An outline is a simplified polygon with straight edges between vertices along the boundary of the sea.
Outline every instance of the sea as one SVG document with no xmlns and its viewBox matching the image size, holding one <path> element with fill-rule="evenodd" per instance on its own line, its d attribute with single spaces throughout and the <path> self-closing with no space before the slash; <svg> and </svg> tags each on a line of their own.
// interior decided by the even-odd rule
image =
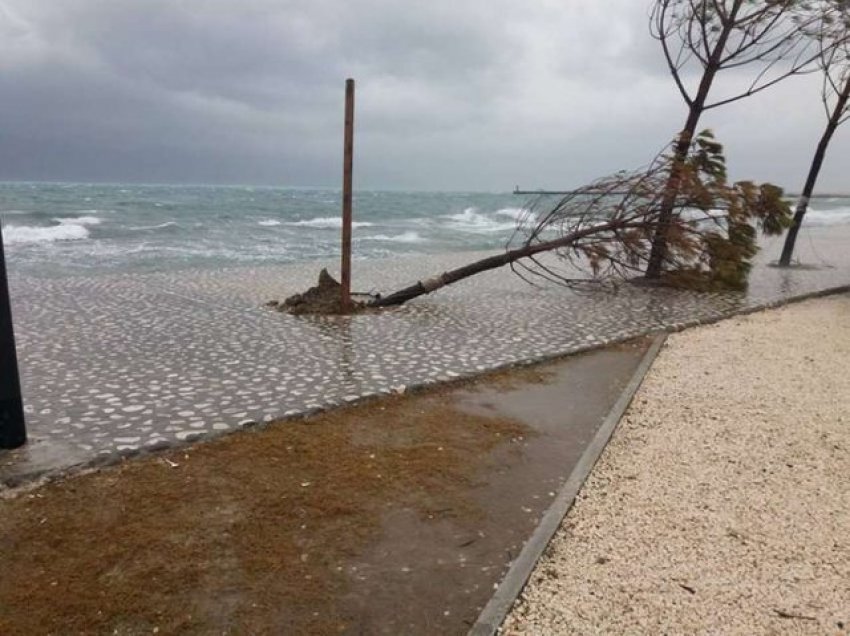
<svg viewBox="0 0 850 636">
<path fill-rule="evenodd" d="M 0 219 L 9 271 L 35 275 L 62 276 L 108 272 L 138 272 L 264 264 L 283 264 L 336 258 L 340 250 L 341 192 L 333 189 L 272 187 L 47 183 L 0 183 Z M 353 258 L 363 259 L 503 248 L 514 231 L 517 219 L 532 198 L 510 193 L 361 191 L 354 194 Z M 807 226 L 850 225 L 850 197 L 814 198 L 806 219 Z"/>
</svg>

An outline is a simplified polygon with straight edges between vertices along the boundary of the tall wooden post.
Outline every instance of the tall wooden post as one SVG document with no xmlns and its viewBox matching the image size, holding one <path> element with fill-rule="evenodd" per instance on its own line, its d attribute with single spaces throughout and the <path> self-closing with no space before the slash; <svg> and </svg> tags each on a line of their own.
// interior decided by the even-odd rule
<svg viewBox="0 0 850 636">
<path fill-rule="evenodd" d="M 341 299 L 341 306 L 345 309 L 351 309 L 351 252 L 352 230 L 352 192 L 354 109 L 354 94 L 355 84 L 353 79 L 347 79 L 345 86 L 344 155 L 343 168 L 342 215 Z"/>
<path fill-rule="evenodd" d="M 2 235 L 2 228 L 0 228 L 0 448 L 7 449 L 16 448 L 26 443 L 26 431 L 15 344 L 11 311 L 11 304 L 9 295 Z"/>
</svg>

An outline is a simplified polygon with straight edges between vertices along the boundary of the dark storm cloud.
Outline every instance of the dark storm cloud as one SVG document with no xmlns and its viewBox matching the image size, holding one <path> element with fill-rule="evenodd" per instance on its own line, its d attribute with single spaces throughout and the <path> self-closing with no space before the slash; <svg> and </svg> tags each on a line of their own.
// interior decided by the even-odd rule
<svg viewBox="0 0 850 636">
<path fill-rule="evenodd" d="M 532 0 L 434 0 L 424 3 L 389 0 L 240 0 L 73 0 L 0 0 L 0 178 L 95 180 L 246 182 L 331 185 L 338 183 L 343 79 L 353 75 L 358 81 L 356 170 L 360 187 L 508 189 L 518 184 L 534 187 L 572 186 L 614 170 L 644 163 L 674 134 L 684 111 L 646 26 L 648 4 L 642 0 Z M 818 127 L 817 95 L 809 95 L 799 88 L 776 90 L 774 100 L 752 100 L 746 109 L 732 109 L 706 123 L 732 135 L 733 166 L 762 178 L 796 180 Z M 775 161 L 780 147 L 788 160 Z"/>
</svg>

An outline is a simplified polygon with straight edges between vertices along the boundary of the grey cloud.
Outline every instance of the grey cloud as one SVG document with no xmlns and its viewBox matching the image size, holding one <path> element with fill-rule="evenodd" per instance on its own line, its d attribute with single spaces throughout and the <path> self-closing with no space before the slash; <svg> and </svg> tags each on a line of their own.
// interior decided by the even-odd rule
<svg viewBox="0 0 850 636">
<path fill-rule="evenodd" d="M 679 127 L 685 111 L 647 29 L 647 2 L 631 0 L 570 1 L 442 0 L 420 3 L 391 0 L 311 0 L 149 0 L 142 2 L 127 0 L 0 0 L 0 178 L 275 183 L 294 185 L 337 185 L 340 160 L 343 78 L 353 75 L 358 81 L 356 171 L 360 187 L 487 189 L 505 190 L 516 184 L 562 188 L 647 161 Z M 752 100 L 747 109 L 713 113 L 705 123 L 734 136 L 735 170 L 789 180 L 802 170 L 819 123 L 812 123 L 808 103 L 818 99 L 799 90 L 779 92 L 789 113 L 775 118 L 770 102 Z M 790 145 L 792 158 L 780 164 L 764 160 Z M 837 148 L 833 162 L 846 158 L 848 149 Z M 802 132 L 787 136 L 789 126 Z"/>
</svg>

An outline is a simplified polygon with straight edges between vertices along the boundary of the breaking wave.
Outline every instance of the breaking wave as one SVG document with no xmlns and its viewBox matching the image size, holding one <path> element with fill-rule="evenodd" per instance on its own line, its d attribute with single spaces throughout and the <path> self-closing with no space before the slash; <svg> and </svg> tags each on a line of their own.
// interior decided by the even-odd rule
<svg viewBox="0 0 850 636">
<path fill-rule="evenodd" d="M 845 207 L 841 207 L 830 210 L 819 210 L 811 207 L 807 210 L 803 224 L 813 226 L 835 225 L 846 224 L 850 224 L 850 208 Z"/>
<path fill-rule="evenodd" d="M 528 214 L 528 210 L 523 208 L 503 208 L 496 211 L 495 214 L 499 216 L 508 217 L 516 220 L 523 217 Z"/>
<path fill-rule="evenodd" d="M 389 235 L 381 234 L 363 237 L 362 240 L 367 241 L 378 241 L 402 243 L 420 243 L 426 240 L 414 231 L 407 231 L 397 235 Z"/>
<path fill-rule="evenodd" d="M 296 221 L 287 223 L 287 225 L 317 228 L 322 229 L 342 228 L 342 221 L 341 217 L 318 217 L 312 219 Z M 370 227 L 375 224 L 368 222 L 353 222 L 351 227 Z"/>
<path fill-rule="evenodd" d="M 57 225 L 45 226 L 15 225 L 5 226 L 3 232 L 4 243 L 10 245 L 40 243 L 50 243 L 58 241 L 66 241 L 83 240 L 89 238 L 90 234 L 88 226 L 98 225 L 102 222 L 100 218 L 93 216 L 83 216 L 79 217 L 58 217 L 51 220 Z"/>
<path fill-rule="evenodd" d="M 84 240 L 90 236 L 89 231 L 84 225 L 66 223 L 47 227 L 21 226 L 8 226 L 4 228 L 3 235 L 4 243 L 9 245 L 33 243 L 47 243 L 61 241 Z"/>
<path fill-rule="evenodd" d="M 147 231 L 154 230 L 163 229 L 171 227 L 179 227 L 179 224 L 175 221 L 169 221 L 158 224 L 147 226 L 132 226 L 127 228 L 128 230 L 135 231 Z"/>
<path fill-rule="evenodd" d="M 103 221 L 98 217 L 94 216 L 83 216 L 79 217 L 58 217 L 53 220 L 63 225 L 79 225 L 83 226 L 98 225 Z"/>
<path fill-rule="evenodd" d="M 462 213 L 443 216 L 450 221 L 449 225 L 452 229 L 465 232 L 482 233 L 489 233 L 502 232 L 515 229 L 515 221 L 505 222 L 487 215 L 480 213 L 476 207 L 466 208 Z M 508 207 L 498 212 L 505 212 L 499 216 L 511 216 L 515 219 L 513 208 L 508 215 Z"/>
</svg>

